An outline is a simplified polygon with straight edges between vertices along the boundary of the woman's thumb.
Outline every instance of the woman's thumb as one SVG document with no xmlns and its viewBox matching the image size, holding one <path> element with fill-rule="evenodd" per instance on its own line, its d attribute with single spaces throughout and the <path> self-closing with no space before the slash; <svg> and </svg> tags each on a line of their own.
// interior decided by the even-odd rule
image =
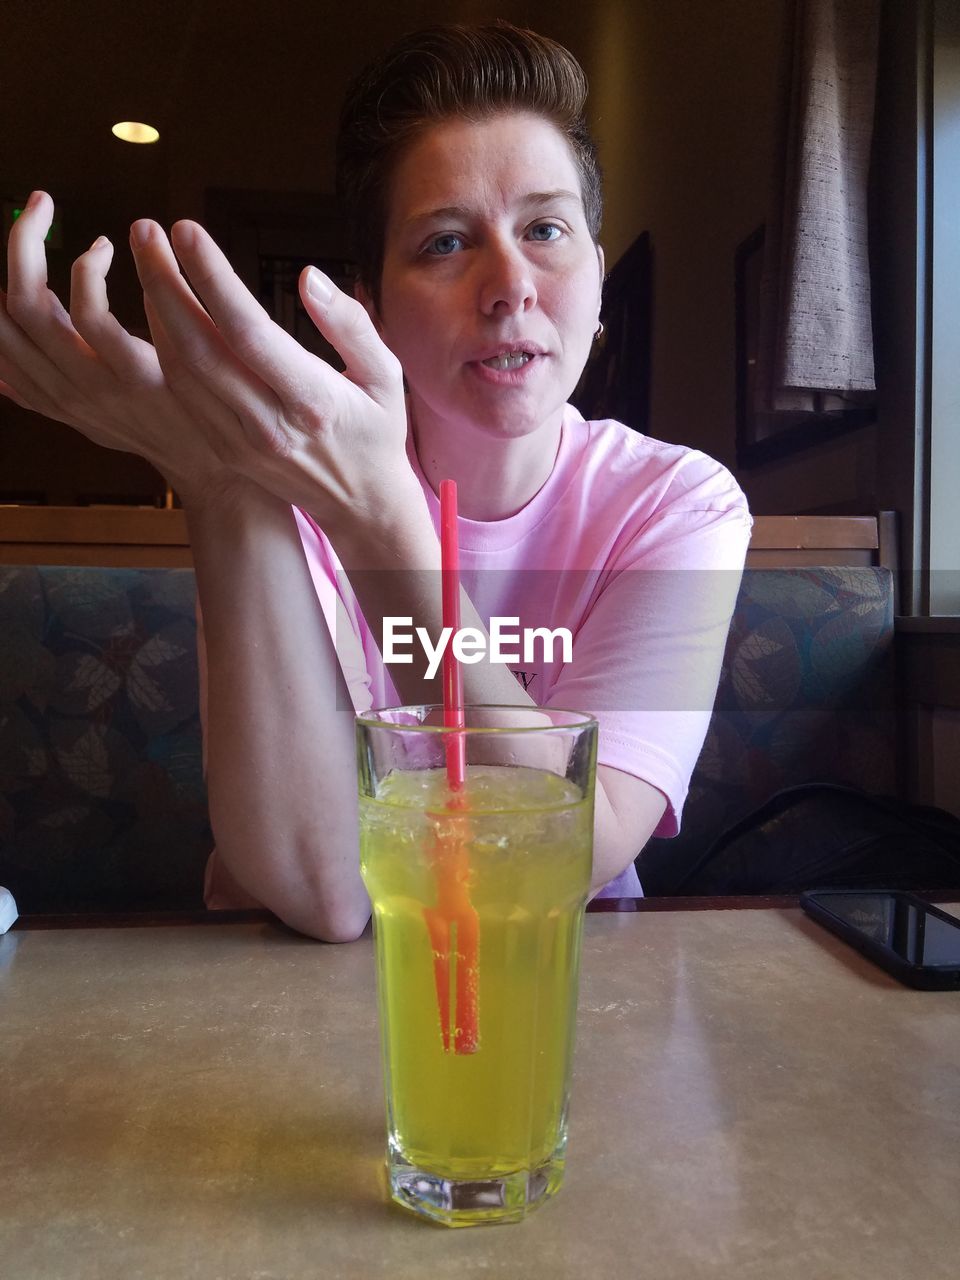
<svg viewBox="0 0 960 1280">
<path fill-rule="evenodd" d="M 300 278 L 300 295 L 311 320 L 344 360 L 346 376 L 378 401 L 383 402 L 394 395 L 402 379 L 399 362 L 379 336 L 371 318 L 361 303 L 335 286 L 328 276 L 315 267 L 305 268 Z"/>
</svg>

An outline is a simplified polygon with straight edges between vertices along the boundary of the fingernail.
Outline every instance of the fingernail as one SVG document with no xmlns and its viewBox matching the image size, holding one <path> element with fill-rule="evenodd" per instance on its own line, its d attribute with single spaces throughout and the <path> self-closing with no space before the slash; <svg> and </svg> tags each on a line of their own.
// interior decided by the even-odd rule
<svg viewBox="0 0 960 1280">
<path fill-rule="evenodd" d="M 333 296 L 333 288 L 327 277 L 314 267 L 310 267 L 307 272 L 306 283 L 306 288 L 311 297 L 321 306 L 328 306 Z"/>
<path fill-rule="evenodd" d="M 141 247 L 146 244 L 149 237 L 150 228 L 148 220 L 137 220 L 131 227 L 130 238 L 132 244 L 136 247 Z"/>
<path fill-rule="evenodd" d="M 177 248 L 192 249 L 196 247 L 197 241 L 196 229 L 189 221 L 179 221 L 171 228 L 171 239 Z"/>
<path fill-rule="evenodd" d="M 24 206 L 24 211 L 30 210 L 37 204 L 41 194 L 37 191 L 33 191 L 29 196 Z"/>
<path fill-rule="evenodd" d="M 105 237 L 101 235 L 91 244 L 89 252 L 106 246 L 110 243 Z"/>
</svg>

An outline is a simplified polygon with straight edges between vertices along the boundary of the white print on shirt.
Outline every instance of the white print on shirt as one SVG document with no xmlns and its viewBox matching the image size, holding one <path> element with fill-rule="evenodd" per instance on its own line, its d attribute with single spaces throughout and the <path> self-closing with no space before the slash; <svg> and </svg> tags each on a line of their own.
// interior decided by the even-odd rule
<svg viewBox="0 0 960 1280">
<path fill-rule="evenodd" d="M 445 651 L 452 638 L 452 652 L 458 661 L 471 665 L 481 662 L 486 656 L 491 662 L 503 664 L 523 662 L 527 664 L 536 662 L 536 641 L 540 639 L 545 663 L 553 663 L 554 642 L 560 640 L 563 663 L 572 662 L 572 634 L 568 628 L 560 627 L 552 630 L 545 627 L 524 628 L 522 632 L 507 629 L 519 627 L 519 617 L 491 617 L 489 627 L 489 650 L 487 638 L 479 628 L 463 627 L 454 633 L 452 627 L 443 627 L 435 646 L 426 629 L 418 626 L 413 633 L 401 628 L 411 628 L 411 616 L 384 616 L 381 650 L 384 663 L 413 664 L 413 654 L 399 651 L 398 646 L 411 646 L 415 635 L 428 659 L 424 679 L 432 679 L 437 673 Z M 522 637 L 522 655 L 516 648 Z"/>
</svg>

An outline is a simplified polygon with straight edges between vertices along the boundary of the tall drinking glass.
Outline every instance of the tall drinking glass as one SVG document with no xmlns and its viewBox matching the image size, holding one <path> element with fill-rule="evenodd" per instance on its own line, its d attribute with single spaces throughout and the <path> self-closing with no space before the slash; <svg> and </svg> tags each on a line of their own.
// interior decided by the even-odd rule
<svg viewBox="0 0 960 1280">
<path fill-rule="evenodd" d="M 583 912 L 591 882 L 597 722 L 581 713 L 554 709 L 466 706 L 464 729 L 443 728 L 441 707 L 409 706 L 357 717 L 361 867 L 373 910 L 388 1131 L 387 1164 L 392 1197 L 403 1206 L 448 1225 L 517 1221 L 559 1189 L 563 1177 Z M 447 780 L 446 755 L 451 733 L 465 743 L 465 785 L 458 795 Z"/>
</svg>

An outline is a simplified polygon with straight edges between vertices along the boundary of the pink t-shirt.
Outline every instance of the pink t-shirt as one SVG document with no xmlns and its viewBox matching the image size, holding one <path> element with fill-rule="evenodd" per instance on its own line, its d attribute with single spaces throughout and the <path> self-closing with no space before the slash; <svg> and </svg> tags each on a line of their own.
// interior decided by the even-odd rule
<svg viewBox="0 0 960 1280">
<path fill-rule="evenodd" d="M 573 406 L 566 406 L 556 463 L 546 483 L 521 511 L 503 521 L 458 520 L 462 582 L 486 627 L 491 618 L 517 618 L 509 631 L 565 627 L 572 633 L 572 660 L 564 662 L 557 644 L 551 662 L 543 644 L 511 668 L 537 705 L 579 710 L 595 715 L 599 722 L 598 761 L 646 781 L 664 793 L 668 804 L 655 835 L 676 835 L 690 777 L 705 737 L 752 523 L 744 496 L 728 471 L 701 452 L 653 440 L 613 421 L 585 422 Z M 400 698 L 332 547 L 313 520 L 298 510 L 297 521 L 318 598 L 331 630 L 356 712 L 400 703 Z M 231 882 L 213 856 L 208 870 L 206 900 L 213 907 L 239 905 Z M 597 896 L 640 895 L 639 879 L 632 864 Z M 407 454 L 422 485 L 435 527 L 439 530 L 439 501 L 425 479 L 411 442 Z M 424 661 L 421 650 L 413 646 L 414 661 Z"/>
</svg>

